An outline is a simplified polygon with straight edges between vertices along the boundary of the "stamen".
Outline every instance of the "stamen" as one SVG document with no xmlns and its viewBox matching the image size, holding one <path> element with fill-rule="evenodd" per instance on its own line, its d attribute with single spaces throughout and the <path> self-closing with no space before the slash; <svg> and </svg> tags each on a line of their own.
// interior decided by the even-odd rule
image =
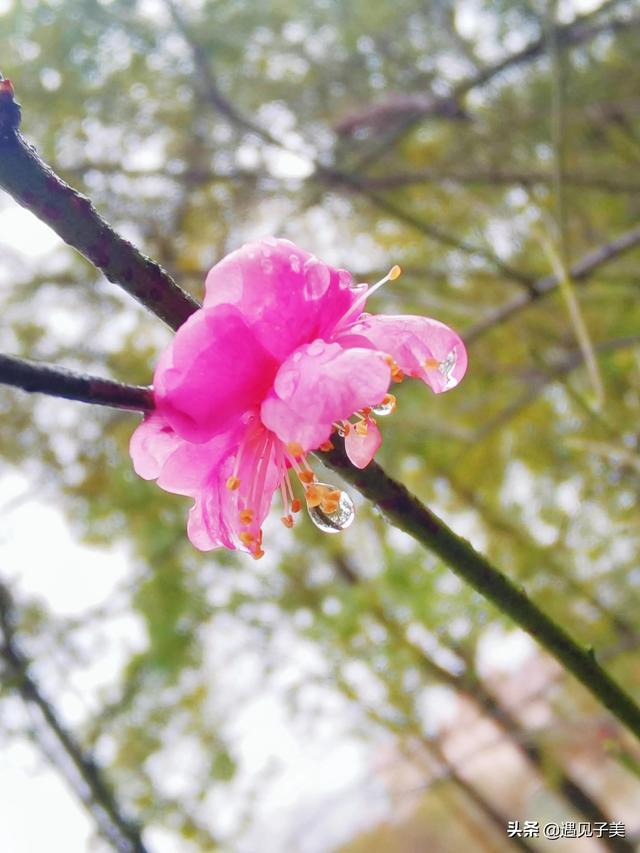
<svg viewBox="0 0 640 853">
<path fill-rule="evenodd" d="M 291 503 L 291 509 L 293 513 L 296 513 L 300 511 L 301 507 L 301 503 L 299 499 L 295 498 L 294 498 Z"/>
<path fill-rule="evenodd" d="M 440 363 L 436 358 L 431 357 L 426 359 L 423 366 L 427 369 L 437 369 L 440 367 Z"/>
<path fill-rule="evenodd" d="M 293 526 L 294 522 L 293 516 L 290 514 L 287 515 L 282 517 L 281 520 L 285 527 L 290 528 L 294 527 Z"/>
<path fill-rule="evenodd" d="M 227 479 L 226 484 L 227 489 L 232 491 L 238 489 L 240 485 L 240 479 L 236 476 L 232 475 Z"/>
<path fill-rule="evenodd" d="M 298 476 L 302 483 L 309 485 L 313 483 L 315 479 L 315 476 L 311 470 L 299 471 Z"/>
<path fill-rule="evenodd" d="M 368 425 L 367 421 L 363 420 L 355 424 L 355 433 L 361 436 L 366 436 L 368 433 Z"/>
<path fill-rule="evenodd" d="M 297 457 L 304 457 L 304 451 L 301 445 L 297 442 L 291 442 L 287 444 L 287 449 L 292 456 Z"/>
<path fill-rule="evenodd" d="M 335 328 L 340 327 L 348 317 L 350 317 L 354 312 L 361 313 L 360 309 L 363 304 L 372 294 L 389 281 L 393 281 L 399 277 L 401 273 L 401 269 L 398 265 L 394 265 L 382 279 L 368 289 L 358 298 L 338 321 Z"/>
<path fill-rule="evenodd" d="M 254 514 L 252 509 L 244 509 L 239 512 L 239 519 L 242 524 L 249 525 L 253 520 Z"/>
</svg>

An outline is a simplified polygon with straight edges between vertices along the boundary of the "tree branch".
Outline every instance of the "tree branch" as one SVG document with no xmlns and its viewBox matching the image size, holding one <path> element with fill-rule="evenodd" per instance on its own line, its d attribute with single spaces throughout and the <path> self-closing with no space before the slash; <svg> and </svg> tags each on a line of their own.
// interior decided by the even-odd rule
<svg viewBox="0 0 640 853">
<path fill-rule="evenodd" d="M 453 169 L 444 167 L 422 169 L 418 171 L 392 173 L 387 175 L 359 176 L 360 185 L 371 191 L 380 191 L 428 183 L 433 184 L 484 185 L 493 187 L 518 185 L 524 187 L 547 186 L 553 183 L 553 175 L 540 171 L 524 171 L 480 168 L 474 169 Z M 568 172 L 563 177 L 565 184 L 592 190 L 597 190 L 608 193 L 637 194 L 640 190 L 640 183 L 635 175 L 619 177 L 604 175 L 593 175 Z"/>
<path fill-rule="evenodd" d="M 0 353 L 0 384 L 12 386 L 31 393 L 36 392 L 78 401 L 134 411 L 151 411 L 154 406 L 152 390 L 148 387 L 130 385 L 65 369 L 58 366 L 22 359 Z"/>
<path fill-rule="evenodd" d="M 403 120 L 381 141 L 358 161 L 356 170 L 360 171 L 369 167 L 416 125 L 431 115 L 440 115 L 448 110 L 456 113 L 461 110 L 461 101 L 468 93 L 492 81 L 507 70 L 536 60 L 546 54 L 548 34 L 544 33 L 520 50 L 485 68 L 455 85 L 451 93 L 440 98 L 427 99 L 420 93 L 416 102 Z M 577 17 L 571 22 L 557 28 L 557 42 L 559 48 L 566 49 L 587 43 L 602 33 L 609 31 L 617 32 L 639 24 L 640 17 L 615 19 L 599 23 L 593 20 L 625 2 L 625 0 L 607 0 L 602 5 L 592 11 Z M 379 105 L 373 105 L 371 109 L 379 109 Z"/>
<path fill-rule="evenodd" d="M 580 646 L 530 600 L 525 593 L 452 531 L 401 484 L 393 480 L 374 462 L 361 471 L 352 467 L 341 446 L 321 455 L 325 462 L 382 510 L 395 525 L 442 559 L 454 572 L 534 637 L 606 707 L 640 739 L 640 709 L 597 663 L 593 654 Z M 30 208 L 47 221 L 56 221 L 61 215 L 65 226 L 60 230 L 68 235 L 71 245 L 85 244 L 88 222 L 93 223 L 92 234 L 102 232 L 113 253 L 107 260 L 115 282 L 120 283 L 122 271 L 131 271 L 134 262 L 145 268 L 145 261 L 161 274 L 154 279 L 153 298 L 142 301 L 150 309 L 176 327 L 198 308 L 197 303 L 176 287 L 171 279 L 155 264 L 142 256 L 132 245 L 118 236 L 95 212 L 86 198 L 79 205 L 73 201 L 78 195 L 50 172 L 26 145 L 17 132 L 17 109 L 10 86 L 0 88 L 0 151 L 22 152 L 17 159 L 17 167 L 25 157 L 29 167 L 7 178 L 6 160 L 0 160 L 0 179 L 6 179 L 20 198 L 27 192 Z M 525 305 L 542 294 L 522 294 Z M 610 258 L 614 250 L 599 250 L 599 265 L 603 254 Z M 53 218 L 47 204 L 53 199 L 56 203 Z M 77 209 L 93 211 L 87 218 Z M 180 315 L 178 322 L 167 303 Z M 552 278 L 548 290 L 558 283 Z M 640 227 L 635 240 L 640 243 Z M 55 187 L 52 195 L 48 181 Z M 580 270 L 573 276 L 581 278 Z M 74 234 L 77 227 L 80 239 Z M 96 260 L 104 262 L 102 255 Z"/>
<path fill-rule="evenodd" d="M 20 113 L 10 82 L 0 79 L 0 187 L 5 190 L 19 203 L 49 225 L 64 241 L 82 254 L 112 282 L 120 286 L 174 329 L 178 328 L 198 306 L 197 302 L 177 285 L 166 271 L 123 238 L 99 215 L 89 199 L 69 186 L 44 163 L 33 148 L 27 144 L 19 131 Z"/>
<path fill-rule="evenodd" d="M 557 289 L 560 281 L 556 275 L 550 274 L 537 280 L 532 286 L 530 292 L 519 294 L 489 313 L 481 320 L 464 331 L 463 336 L 468 345 L 496 326 L 506 321 L 536 301 Z M 584 282 L 602 266 L 634 249 L 640 245 L 640 225 L 639 225 L 586 255 L 572 266 L 569 272 L 573 283 Z"/>
<path fill-rule="evenodd" d="M 31 662 L 19 647 L 16 637 L 16 626 L 15 609 L 11 594 L 6 586 L 0 582 L 0 655 L 10 676 L 10 684 L 18 691 L 24 702 L 37 708 L 45 724 L 72 764 L 82 783 L 82 789 L 74 785 L 76 793 L 97 820 L 100 833 L 119 853 L 147 853 L 148 849 L 143 842 L 140 827 L 124 814 L 100 768 L 91 754 L 85 750 L 60 719 L 56 710 L 44 694 L 30 673 Z"/>
<path fill-rule="evenodd" d="M 615 682 L 597 662 L 593 650 L 581 647 L 561 626 L 557 624 L 531 601 L 523 590 L 474 549 L 469 542 L 458 536 L 439 518 L 402 485 L 389 477 L 377 463 L 372 462 L 362 470 L 354 468 L 349 461 L 338 439 L 334 438 L 336 449 L 319 454 L 322 461 L 350 483 L 383 512 L 392 524 L 407 533 L 428 550 L 441 558 L 453 572 L 526 631 L 560 662 L 589 692 L 640 739 L 640 708 L 628 694 Z"/>
</svg>

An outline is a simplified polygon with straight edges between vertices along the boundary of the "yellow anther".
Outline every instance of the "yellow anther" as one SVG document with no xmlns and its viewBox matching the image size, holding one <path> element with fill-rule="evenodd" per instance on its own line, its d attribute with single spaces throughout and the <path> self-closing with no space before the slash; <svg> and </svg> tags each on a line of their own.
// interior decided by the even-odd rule
<svg viewBox="0 0 640 853">
<path fill-rule="evenodd" d="M 308 507 L 314 507 L 319 506 L 326 497 L 327 491 L 326 487 L 313 484 L 306 489 L 305 495 Z"/>
<path fill-rule="evenodd" d="M 250 524 L 253 520 L 253 514 L 254 516 L 253 510 L 249 509 L 244 509 L 239 512 L 239 518 L 241 523 L 247 525 L 245 524 Z"/>
<path fill-rule="evenodd" d="M 392 375 L 391 377 L 393 382 L 397 383 L 401 383 L 404 379 L 404 375 L 402 371 L 398 368 L 392 371 Z"/>
<path fill-rule="evenodd" d="M 303 484 L 312 484 L 315 478 L 315 476 L 312 471 L 301 471 L 298 476 L 300 480 Z"/>
<path fill-rule="evenodd" d="M 289 528 L 293 528 L 294 520 L 291 514 L 281 517 L 281 521 L 285 527 Z"/>
<path fill-rule="evenodd" d="M 401 275 L 402 271 L 400 265 L 394 265 L 391 269 L 388 274 L 388 279 L 391 281 L 395 280 Z"/>
<path fill-rule="evenodd" d="M 340 489 L 330 490 L 327 496 L 328 499 L 334 501 L 339 501 L 340 498 L 342 493 L 341 493 Z"/>
<path fill-rule="evenodd" d="M 236 476 L 230 476 L 226 482 L 227 489 L 232 490 L 237 490 L 240 485 L 240 479 Z"/>
<path fill-rule="evenodd" d="M 239 538 L 242 543 L 247 546 L 251 546 L 256 540 L 256 536 L 252 533 L 248 531 L 240 531 Z"/>
<path fill-rule="evenodd" d="M 291 442 L 287 444 L 287 449 L 291 455 L 295 457 L 299 457 L 304 456 L 304 451 L 301 445 L 297 442 Z"/>
<path fill-rule="evenodd" d="M 437 359 L 433 358 L 427 358 L 424 363 L 424 367 L 427 369 L 439 369 L 440 363 Z"/>
<path fill-rule="evenodd" d="M 331 441 L 325 441 L 319 446 L 319 450 L 322 451 L 327 452 L 335 448 Z"/>
<path fill-rule="evenodd" d="M 301 508 L 301 503 L 299 499 L 295 498 L 294 498 L 291 503 L 291 510 L 294 514 L 295 513 L 299 512 Z"/>
<path fill-rule="evenodd" d="M 356 433 L 361 436 L 366 436 L 368 433 L 368 426 L 367 422 L 363 420 L 357 423 L 354 428 Z"/>
<path fill-rule="evenodd" d="M 263 557 L 265 553 L 263 550 L 259 549 L 251 553 L 251 555 L 255 561 Z"/>
<path fill-rule="evenodd" d="M 321 509 L 327 514 L 331 514 L 337 511 L 339 505 L 337 501 L 324 500 L 321 505 Z"/>
</svg>

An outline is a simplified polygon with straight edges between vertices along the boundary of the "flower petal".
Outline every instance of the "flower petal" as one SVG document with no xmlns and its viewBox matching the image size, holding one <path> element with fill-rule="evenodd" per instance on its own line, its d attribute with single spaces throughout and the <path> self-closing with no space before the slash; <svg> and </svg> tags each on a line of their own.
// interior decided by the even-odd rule
<svg viewBox="0 0 640 853">
<path fill-rule="evenodd" d="M 205 308 L 226 304 L 235 305 L 250 326 L 263 347 L 281 362 L 301 344 L 319 337 L 329 337 L 336 324 L 357 298 L 357 294 L 350 290 L 351 275 L 343 270 L 337 270 L 296 246 L 288 240 L 269 238 L 246 244 L 220 261 L 209 273 L 206 280 Z"/>
<path fill-rule="evenodd" d="M 276 362 L 261 346 L 237 309 L 227 304 L 214 309 L 199 310 L 180 327 L 170 347 L 159 363 L 154 376 L 154 389 L 157 407 L 178 434 L 192 442 L 203 442 L 228 428 L 245 412 L 260 403 L 271 384 L 277 368 Z"/>
<path fill-rule="evenodd" d="M 377 426 L 370 418 L 367 422 L 367 433 L 363 435 L 359 433 L 354 429 L 351 429 L 345 438 L 345 448 L 347 455 L 352 463 L 357 467 L 361 469 L 366 467 L 373 458 L 380 446 L 382 441 L 381 433 Z"/>
<path fill-rule="evenodd" d="M 392 356 L 403 373 L 420 378 L 436 393 L 448 390 L 458 384 L 466 372 L 467 364 L 467 355 L 465 347 L 459 336 L 445 324 L 431 318 L 408 315 L 374 315 L 362 314 L 354 324 L 336 339 L 343 346 L 369 346 Z"/>
<path fill-rule="evenodd" d="M 276 376 L 273 390 L 261 406 L 261 419 L 284 443 L 297 442 L 306 451 L 319 447 L 330 435 L 333 422 L 348 418 L 356 411 L 366 406 L 372 406 L 384 397 L 390 381 L 390 369 L 383 354 L 362 348 L 344 349 L 336 343 L 327 343 L 319 339 L 298 349 L 281 367 Z"/>
<path fill-rule="evenodd" d="M 155 479 L 159 474 L 165 462 L 171 455 L 183 442 L 161 414 L 154 412 L 144 418 L 132 435 L 129 448 L 135 471 L 141 477 L 148 480 Z"/>
</svg>

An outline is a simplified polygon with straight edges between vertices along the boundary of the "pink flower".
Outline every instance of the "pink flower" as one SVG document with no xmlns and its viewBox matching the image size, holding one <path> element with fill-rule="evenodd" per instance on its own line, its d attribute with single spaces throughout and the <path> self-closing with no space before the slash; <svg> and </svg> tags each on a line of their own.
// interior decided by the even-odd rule
<svg viewBox="0 0 640 853">
<path fill-rule="evenodd" d="M 334 430 L 345 436 L 346 451 L 355 466 L 365 467 L 380 446 L 381 436 L 373 416 L 391 413 L 396 399 L 388 393 L 389 384 L 408 375 L 420 378 L 437 394 L 459 383 L 467 367 L 465 346 L 452 330 L 435 320 L 416 316 L 372 316 L 361 311 L 372 291 L 401 272 L 396 266 L 375 288 L 353 284 L 350 273 L 332 268 L 287 240 L 267 239 L 243 246 L 216 265 L 207 276 L 204 306 L 186 321 L 160 359 L 154 375 L 155 411 L 146 418 L 132 436 L 130 450 L 136 472 L 145 479 L 156 479 L 160 488 L 195 499 L 188 521 L 188 537 L 197 548 L 207 550 L 222 546 L 262 556 L 262 526 L 276 490 L 280 490 L 284 507 L 283 523 L 290 528 L 301 503 L 294 495 L 289 474 L 298 478 L 314 522 L 328 531 L 344 528 L 352 518 L 352 505 L 348 495 L 316 480 L 307 460 L 308 452 L 326 447 Z"/>
</svg>

